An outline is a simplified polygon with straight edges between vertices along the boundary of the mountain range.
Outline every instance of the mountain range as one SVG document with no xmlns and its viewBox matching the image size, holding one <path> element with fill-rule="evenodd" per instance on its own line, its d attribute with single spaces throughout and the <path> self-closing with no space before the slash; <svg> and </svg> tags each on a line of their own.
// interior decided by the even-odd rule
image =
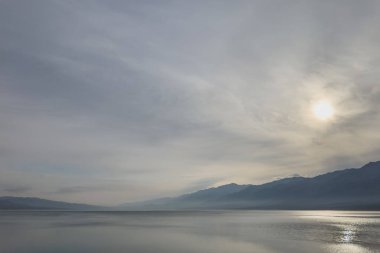
<svg viewBox="0 0 380 253">
<path fill-rule="evenodd" d="M 294 177 L 282 179 L 259 185 L 247 185 L 229 184 L 203 190 L 171 198 L 164 198 L 141 202 L 129 203 L 114 207 L 103 207 L 46 200 L 35 198 L 0 197 L 0 209 L 42 209 L 87 210 L 187 210 L 222 209 L 248 209 L 317 210 L 325 209 L 334 210 L 380 210 L 380 161 L 369 163 L 360 168 L 348 169 L 336 171 L 310 178 L 304 177 Z"/>
<path fill-rule="evenodd" d="M 69 203 L 65 202 L 48 200 L 44 199 L 27 197 L 17 197 L 5 196 L 0 198 L 0 209 L 5 210 L 100 210 L 104 208 L 104 207 L 92 205 L 73 203 Z"/>
<path fill-rule="evenodd" d="M 302 177 L 294 177 L 282 179 L 260 185 L 245 185 L 229 184 L 214 188 L 207 189 L 173 198 L 168 198 L 122 205 L 122 208 L 140 210 L 193 209 L 298 209 L 303 210 L 307 209 L 374 210 L 380 210 L 380 161 L 369 163 L 358 169 L 348 169 L 336 171 L 310 178 Z"/>
</svg>

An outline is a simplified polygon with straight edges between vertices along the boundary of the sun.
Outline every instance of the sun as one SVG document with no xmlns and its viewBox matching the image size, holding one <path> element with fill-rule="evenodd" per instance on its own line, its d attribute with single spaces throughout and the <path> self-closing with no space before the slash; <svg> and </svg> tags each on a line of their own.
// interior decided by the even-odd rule
<svg viewBox="0 0 380 253">
<path fill-rule="evenodd" d="M 334 115 L 335 114 L 334 109 L 330 102 L 325 100 L 320 100 L 322 101 L 319 101 L 313 105 L 312 110 L 315 117 L 320 120 L 325 121 L 332 119 Z"/>
</svg>

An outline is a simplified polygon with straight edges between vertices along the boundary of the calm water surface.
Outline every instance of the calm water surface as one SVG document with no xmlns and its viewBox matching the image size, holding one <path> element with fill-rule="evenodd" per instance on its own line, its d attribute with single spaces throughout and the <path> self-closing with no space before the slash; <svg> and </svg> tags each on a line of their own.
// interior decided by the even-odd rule
<svg viewBox="0 0 380 253">
<path fill-rule="evenodd" d="M 215 211 L 193 212 L 52 212 L 24 211 L 20 212 L 0 211 L 0 253 L 140 253 L 241 253 L 306 252 L 310 253 L 317 252 L 353 253 L 380 252 L 380 212 L 297 211 Z"/>
</svg>

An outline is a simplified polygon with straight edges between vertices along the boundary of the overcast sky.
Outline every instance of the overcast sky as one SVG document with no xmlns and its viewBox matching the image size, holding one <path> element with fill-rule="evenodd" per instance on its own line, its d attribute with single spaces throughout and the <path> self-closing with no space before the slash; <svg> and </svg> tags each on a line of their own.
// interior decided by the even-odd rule
<svg viewBox="0 0 380 253">
<path fill-rule="evenodd" d="M 294 175 L 311 176 L 348 167 L 358 167 L 370 161 L 380 160 L 380 1 L 263 0 L 259 1 L 139 1 L 1 0 L 0 5 L 0 195 L 31 196 L 68 201 L 102 204 L 113 204 L 179 194 L 232 182 L 256 184 Z M 319 120 L 312 114 L 312 105 L 321 100 L 329 101 L 335 110 L 334 118 L 326 121 Z"/>
</svg>

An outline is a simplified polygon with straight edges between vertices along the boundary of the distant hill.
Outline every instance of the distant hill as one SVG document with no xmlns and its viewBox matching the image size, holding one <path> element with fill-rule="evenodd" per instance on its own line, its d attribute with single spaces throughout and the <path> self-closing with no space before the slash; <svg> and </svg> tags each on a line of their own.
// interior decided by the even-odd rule
<svg viewBox="0 0 380 253">
<path fill-rule="evenodd" d="M 207 203 L 216 202 L 220 199 L 231 194 L 236 193 L 246 188 L 249 185 L 240 185 L 232 183 L 230 184 L 224 185 L 217 187 L 198 191 L 193 193 L 182 195 L 178 197 L 170 198 L 163 198 L 140 202 L 129 203 L 123 204 L 118 207 L 119 209 L 132 210 L 164 210 L 171 209 L 169 210 L 180 209 L 202 209 L 207 207 Z"/>
<path fill-rule="evenodd" d="M 13 210 L 53 210 L 99 210 L 104 207 L 83 204 L 69 203 L 49 200 L 37 198 L 23 197 L 11 197 L 8 196 L 4 197 L 0 197 L 0 209 Z"/>
<path fill-rule="evenodd" d="M 378 162 L 372 162 L 358 169 L 346 169 L 325 174 L 311 178 L 299 177 L 287 178 L 260 185 L 245 185 L 229 184 L 214 188 L 207 189 L 173 198 L 168 198 L 136 203 L 125 204 L 119 207 L 130 210 L 156 210 L 179 209 L 299 209 L 303 210 L 308 209 L 363 210 L 380 210 L 380 161 Z"/>
</svg>

